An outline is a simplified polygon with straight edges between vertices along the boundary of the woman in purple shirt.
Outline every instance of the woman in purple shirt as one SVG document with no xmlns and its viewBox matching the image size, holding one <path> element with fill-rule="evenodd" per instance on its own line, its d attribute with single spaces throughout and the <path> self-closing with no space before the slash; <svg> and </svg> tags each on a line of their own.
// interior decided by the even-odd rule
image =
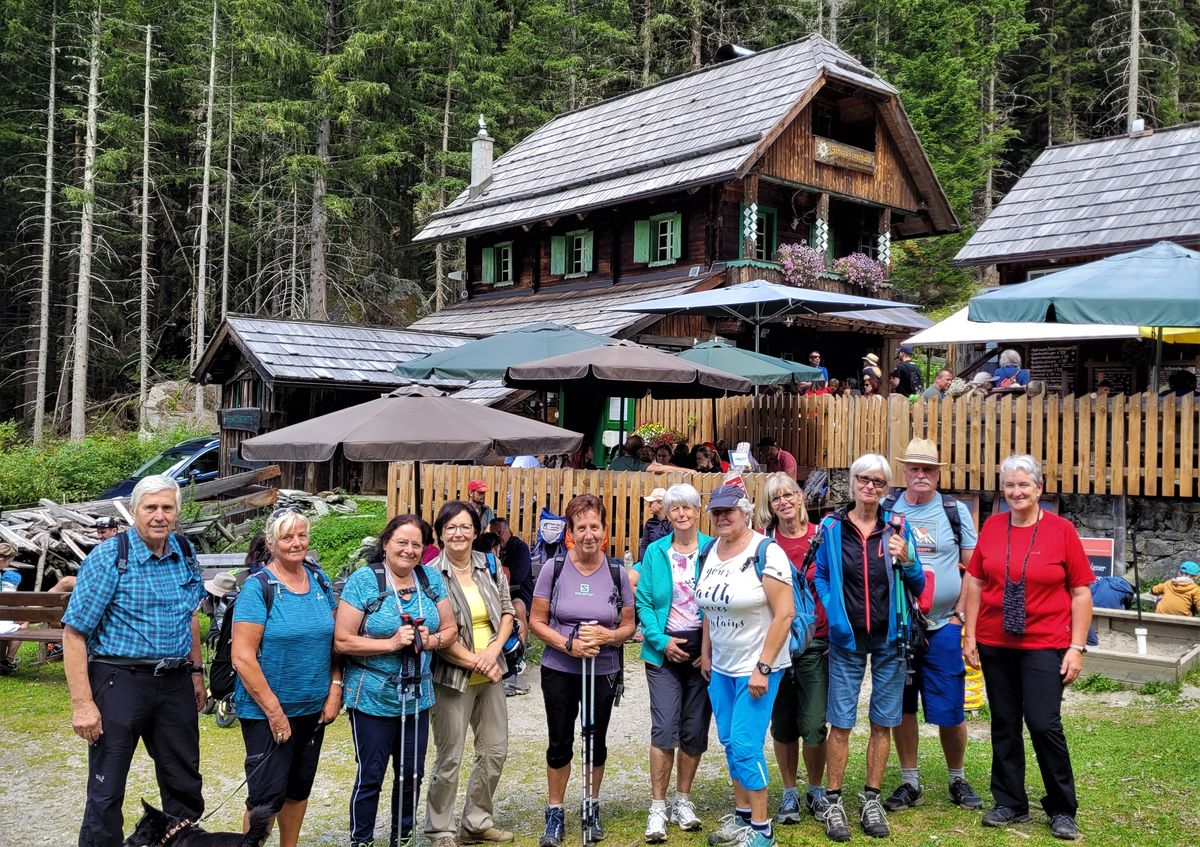
<svg viewBox="0 0 1200 847">
<path fill-rule="evenodd" d="M 582 658 L 595 658 L 595 719 L 592 738 L 591 794 L 581 815 L 593 842 L 603 839 L 598 799 L 607 754 L 606 737 L 616 691 L 621 646 L 632 636 L 635 626 L 633 595 L 624 568 L 603 552 L 607 533 L 605 506 L 592 494 L 580 494 L 570 500 L 564 513 L 574 545 L 570 551 L 545 563 L 534 588 L 529 628 L 546 644 L 542 659 L 541 682 L 548 722 L 546 827 L 538 847 L 562 847 L 565 819 L 563 804 L 571 769 L 575 722 L 579 713 L 582 688 Z"/>
</svg>

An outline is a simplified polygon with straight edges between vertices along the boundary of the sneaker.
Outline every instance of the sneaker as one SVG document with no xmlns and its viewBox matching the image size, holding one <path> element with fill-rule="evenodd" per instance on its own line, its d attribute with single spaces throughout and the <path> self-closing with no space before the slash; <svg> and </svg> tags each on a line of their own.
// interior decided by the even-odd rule
<svg viewBox="0 0 1200 847">
<path fill-rule="evenodd" d="M 977 810 L 983 808 L 983 800 L 965 779 L 955 778 L 949 785 L 950 798 L 955 805 L 972 810 Z"/>
<path fill-rule="evenodd" d="M 707 835 L 707 843 L 712 847 L 733 847 L 740 844 L 743 829 L 750 828 L 735 814 L 727 814 L 721 818 L 719 827 Z"/>
<path fill-rule="evenodd" d="M 1001 828 L 1014 823 L 1026 823 L 1031 821 L 1030 815 L 1026 812 L 1020 813 L 1009 807 L 997 805 L 983 816 L 982 825 L 986 827 Z"/>
<path fill-rule="evenodd" d="M 374 847 L 374 841 L 369 839 L 368 841 L 358 842 L 350 841 L 350 847 Z"/>
<path fill-rule="evenodd" d="M 702 827 L 702 822 L 698 816 L 693 801 L 688 797 L 676 797 L 671 814 L 671 820 L 679 826 L 683 831 L 699 831 Z"/>
<path fill-rule="evenodd" d="M 789 825 L 798 824 L 801 819 L 801 810 L 798 795 L 795 789 L 785 789 L 775 818 L 776 822 L 782 825 Z"/>
<path fill-rule="evenodd" d="M 561 847 L 564 835 L 565 819 L 565 812 L 562 807 L 552 808 L 548 806 L 545 809 L 545 827 L 544 832 L 539 841 L 539 847 Z"/>
<path fill-rule="evenodd" d="M 776 847 L 776 841 L 773 834 L 769 835 L 764 834 L 752 827 L 747 826 L 743 829 L 739 843 L 739 847 Z"/>
<path fill-rule="evenodd" d="M 869 795 L 864 793 L 859 795 L 860 804 L 860 824 L 864 833 L 871 837 L 883 838 L 891 835 L 883 805 L 876 794 L 873 792 Z"/>
<path fill-rule="evenodd" d="M 835 798 L 826 797 L 826 804 L 823 821 L 827 838 L 836 842 L 848 842 L 851 838 L 851 834 L 846 813 L 840 795 Z"/>
<path fill-rule="evenodd" d="M 460 828 L 458 831 L 457 844 L 462 845 L 487 844 L 500 844 L 512 842 L 515 837 L 514 833 L 493 826 L 481 831 L 470 831 Z M 434 844 L 430 847 L 455 847 L 452 838 L 451 843 L 447 845 Z"/>
<path fill-rule="evenodd" d="M 805 803 L 810 815 L 819 822 L 824 821 L 826 812 L 829 806 L 829 800 L 823 790 L 806 792 Z"/>
<path fill-rule="evenodd" d="M 0 659 L 0 676 L 7 676 L 14 672 L 18 669 L 18 664 L 16 660 Z"/>
<path fill-rule="evenodd" d="M 1065 814 L 1056 814 L 1051 816 L 1050 823 L 1052 835 L 1056 838 L 1064 840 L 1078 840 L 1083 837 L 1081 832 L 1072 816 Z"/>
<path fill-rule="evenodd" d="M 588 801 L 586 810 L 581 809 L 581 823 L 587 830 L 585 841 L 589 843 L 596 843 L 601 841 L 606 837 L 601 822 L 599 801 Z"/>
<path fill-rule="evenodd" d="M 924 803 L 923 788 L 919 787 L 914 788 L 909 782 L 902 782 L 882 804 L 887 812 L 895 812 L 919 806 Z"/>
<path fill-rule="evenodd" d="M 529 685 L 519 682 L 514 678 L 508 678 L 501 683 L 506 697 L 519 696 L 528 694 L 530 689 Z"/>
<path fill-rule="evenodd" d="M 667 835 L 668 814 L 665 802 L 655 802 L 650 805 L 647 824 L 644 836 L 646 842 L 654 844 L 666 841 Z"/>
</svg>

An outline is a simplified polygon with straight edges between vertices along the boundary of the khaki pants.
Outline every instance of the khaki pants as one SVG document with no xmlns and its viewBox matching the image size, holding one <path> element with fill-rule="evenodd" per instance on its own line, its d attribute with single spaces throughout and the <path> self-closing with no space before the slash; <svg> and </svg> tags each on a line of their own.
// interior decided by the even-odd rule
<svg viewBox="0 0 1200 847">
<path fill-rule="evenodd" d="M 427 796 L 426 835 L 432 839 L 444 835 L 454 836 L 453 814 L 468 725 L 473 733 L 475 749 L 475 766 L 469 777 L 460 828 L 470 832 L 483 832 L 494 825 L 492 813 L 495 793 L 507 755 L 508 743 L 508 718 L 505 694 L 501 683 L 469 685 L 463 693 L 441 685 L 436 685 L 435 704 L 431 710 L 432 737 L 436 746 L 436 758 L 431 772 Z"/>
</svg>

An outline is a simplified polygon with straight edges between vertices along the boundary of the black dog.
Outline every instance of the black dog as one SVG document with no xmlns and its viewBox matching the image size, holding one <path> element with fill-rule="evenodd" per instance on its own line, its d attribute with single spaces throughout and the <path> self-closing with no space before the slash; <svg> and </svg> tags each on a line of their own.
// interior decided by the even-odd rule
<svg viewBox="0 0 1200 847">
<path fill-rule="evenodd" d="M 143 800 L 144 813 L 133 832 L 123 843 L 124 847 L 261 847 L 268 837 L 273 813 L 265 805 L 249 810 L 250 827 L 247 833 L 210 833 L 196 824 L 167 814 L 151 806 Z"/>
</svg>

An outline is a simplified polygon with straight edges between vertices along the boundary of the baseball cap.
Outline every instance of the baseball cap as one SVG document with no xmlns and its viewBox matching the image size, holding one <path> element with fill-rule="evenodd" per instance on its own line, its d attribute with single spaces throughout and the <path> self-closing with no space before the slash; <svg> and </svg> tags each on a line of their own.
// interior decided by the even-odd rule
<svg viewBox="0 0 1200 847">
<path fill-rule="evenodd" d="M 486 492 L 488 489 L 486 484 L 481 480 L 470 480 L 467 486 L 468 492 Z"/>
<path fill-rule="evenodd" d="M 1200 565 L 1193 561 L 1185 561 L 1180 566 L 1179 571 L 1190 576 L 1196 576 L 1200 575 Z"/>
<path fill-rule="evenodd" d="M 908 344 L 903 344 L 898 347 L 897 354 L 902 353 L 908 355 L 913 355 L 914 349 L 912 345 Z"/>
<path fill-rule="evenodd" d="M 652 490 L 651 493 L 643 497 L 643 500 L 647 502 L 660 502 L 665 498 L 666 490 L 660 486 Z"/>
<path fill-rule="evenodd" d="M 726 509 L 738 507 L 739 502 L 747 497 L 745 489 L 734 485 L 722 485 L 713 490 L 707 508 L 709 512 L 719 509 Z"/>
<path fill-rule="evenodd" d="M 764 447 L 777 446 L 777 440 L 773 437 L 769 436 L 765 436 L 758 442 L 757 446 L 761 448 Z"/>
<path fill-rule="evenodd" d="M 13 584 L 14 585 L 19 586 L 21 581 L 21 577 L 20 573 L 14 570 L 4 571 L 0 578 L 0 582 Z"/>
</svg>

